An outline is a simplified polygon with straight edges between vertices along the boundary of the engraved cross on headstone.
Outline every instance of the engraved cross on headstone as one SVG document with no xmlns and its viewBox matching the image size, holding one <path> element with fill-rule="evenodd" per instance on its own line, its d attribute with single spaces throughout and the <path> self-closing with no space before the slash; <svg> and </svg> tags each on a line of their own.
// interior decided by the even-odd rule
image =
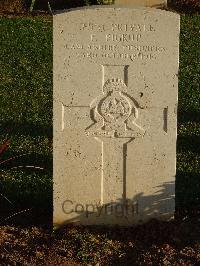
<svg viewBox="0 0 200 266">
<path fill-rule="evenodd" d="M 86 134 L 89 136 L 93 136 L 102 144 L 102 155 L 101 190 L 101 204 L 111 203 L 126 199 L 126 154 L 127 144 L 134 140 L 135 138 L 143 136 L 145 132 L 144 129 L 137 125 L 136 121 L 138 117 L 138 110 L 136 101 L 128 93 L 128 66 L 102 66 L 102 71 L 103 75 L 102 80 L 102 93 L 90 103 L 90 116 L 93 121 L 93 123 L 86 128 Z"/>
</svg>

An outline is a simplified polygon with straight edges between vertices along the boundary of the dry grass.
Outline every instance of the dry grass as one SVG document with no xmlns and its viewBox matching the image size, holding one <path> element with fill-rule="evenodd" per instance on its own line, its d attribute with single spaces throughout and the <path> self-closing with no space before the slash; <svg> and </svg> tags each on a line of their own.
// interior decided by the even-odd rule
<svg viewBox="0 0 200 266">
<path fill-rule="evenodd" d="M 48 1 L 53 11 L 54 10 L 63 9 L 64 9 L 82 6 L 87 5 L 108 4 L 110 4 L 114 3 L 114 0 L 36 0 L 33 9 L 35 11 L 48 11 Z M 17 14 L 22 13 L 26 13 L 30 11 L 30 7 L 32 0 L 0 0 L 0 12 L 3 13 L 12 13 Z M 200 1 L 198 0 L 172 0 L 168 2 L 170 8 L 171 6 L 174 8 L 178 11 L 191 12 L 196 12 L 200 11 Z"/>
<path fill-rule="evenodd" d="M 169 3 L 169 7 L 171 7 L 175 9 L 179 12 L 179 11 L 182 12 L 187 13 L 200 12 L 200 1 L 198 0 L 171 0 L 170 5 Z"/>
<path fill-rule="evenodd" d="M 63 266 L 94 265 L 104 266 L 115 265 L 113 266 L 132 265 L 144 266 L 151 265 L 181 266 L 188 265 L 200 265 L 200 231 L 199 223 L 195 221 L 175 223 L 175 222 L 168 223 L 164 222 L 152 221 L 147 224 L 134 227 L 127 229 L 128 228 L 78 227 L 68 226 L 60 231 L 52 233 L 51 228 L 31 226 L 27 227 L 13 226 L 4 226 L 0 227 L 0 265 L 29 265 L 33 266 L 38 265 L 59 265 Z"/>
<path fill-rule="evenodd" d="M 1 12 L 16 13 L 21 13 L 25 11 L 25 0 L 0 0 L 0 10 Z"/>
<path fill-rule="evenodd" d="M 193 7 L 200 8 L 200 1 L 198 0 L 176 0 L 176 2 L 175 0 L 176 4 L 183 5 L 187 5 L 189 8 L 189 6 Z"/>
</svg>

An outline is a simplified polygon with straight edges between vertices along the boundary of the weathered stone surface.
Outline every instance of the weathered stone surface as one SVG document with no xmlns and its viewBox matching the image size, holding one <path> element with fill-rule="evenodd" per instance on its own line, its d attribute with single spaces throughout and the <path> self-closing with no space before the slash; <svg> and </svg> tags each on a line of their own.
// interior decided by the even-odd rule
<svg viewBox="0 0 200 266">
<path fill-rule="evenodd" d="M 176 156 L 176 129 L 178 78 L 179 16 L 170 12 L 147 8 L 134 9 L 105 7 L 84 8 L 54 15 L 54 164 L 54 225 L 59 225 L 71 222 L 79 222 L 83 224 L 112 224 L 129 225 L 140 222 L 144 222 L 151 218 L 168 219 L 173 217 L 174 207 Z"/>
<path fill-rule="evenodd" d="M 158 7 L 167 6 L 167 0 L 115 0 L 115 5 L 124 6 L 133 7 L 137 7 L 141 6 L 146 7 Z"/>
</svg>

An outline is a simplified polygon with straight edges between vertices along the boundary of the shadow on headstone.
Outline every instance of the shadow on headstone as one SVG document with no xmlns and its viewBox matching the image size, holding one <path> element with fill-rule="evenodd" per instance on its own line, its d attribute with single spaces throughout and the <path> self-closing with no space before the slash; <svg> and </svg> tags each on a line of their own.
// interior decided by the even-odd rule
<svg viewBox="0 0 200 266">
<path fill-rule="evenodd" d="M 173 192 L 174 182 L 167 182 L 160 186 L 157 187 L 157 192 L 153 195 L 144 195 L 143 193 L 139 193 L 131 199 L 126 200 L 120 199 L 116 202 L 110 202 L 106 204 L 102 205 L 98 204 L 88 204 L 74 203 L 66 197 L 61 207 L 66 216 L 66 221 L 58 225 L 58 227 L 68 224 L 72 223 L 76 224 L 91 225 L 99 224 L 100 225 L 129 225 L 127 226 L 134 225 L 136 220 L 138 224 L 142 223 L 150 221 L 149 220 L 158 218 L 158 219 L 168 220 L 173 219 L 173 215 L 171 207 L 173 211 L 174 199 L 174 195 L 170 194 L 172 190 Z M 54 227 L 57 227 L 56 223 Z M 73 218 L 69 218 L 73 216 Z"/>
</svg>

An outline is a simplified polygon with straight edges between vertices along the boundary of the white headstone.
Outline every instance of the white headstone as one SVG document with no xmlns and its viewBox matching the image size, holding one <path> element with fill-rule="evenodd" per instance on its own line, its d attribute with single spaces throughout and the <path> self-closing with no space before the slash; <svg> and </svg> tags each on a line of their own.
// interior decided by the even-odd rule
<svg viewBox="0 0 200 266">
<path fill-rule="evenodd" d="M 153 8 L 162 7 L 166 7 L 167 5 L 167 0 L 115 0 L 115 5 L 121 6 L 136 7 L 142 6 L 145 7 L 155 7 Z"/>
<path fill-rule="evenodd" d="M 179 47 L 179 15 L 170 12 L 147 8 L 134 9 L 107 7 L 92 7 L 72 10 L 54 15 L 54 65 L 53 69 L 54 79 L 54 225 L 58 226 L 65 223 L 77 222 L 83 224 L 110 224 L 129 225 L 155 218 L 167 220 L 173 218 L 175 206 L 174 204 L 175 188 L 176 156 L 178 73 Z"/>
</svg>

